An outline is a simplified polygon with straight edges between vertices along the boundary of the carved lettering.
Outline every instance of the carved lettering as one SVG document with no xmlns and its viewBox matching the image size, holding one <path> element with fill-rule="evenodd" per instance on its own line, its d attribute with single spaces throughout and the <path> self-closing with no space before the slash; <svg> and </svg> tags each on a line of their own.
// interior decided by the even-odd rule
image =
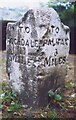
<svg viewBox="0 0 76 120">
<path fill-rule="evenodd" d="M 53 26 L 54 25 L 51 26 L 52 29 L 51 30 L 53 34 L 54 30 L 57 34 L 59 31 L 59 27 Z"/>
<path fill-rule="evenodd" d="M 63 65 L 66 64 L 66 56 L 58 57 L 54 57 L 50 56 L 48 59 L 47 56 L 44 60 L 44 67 L 49 66 L 55 66 L 59 64 Z"/>
<path fill-rule="evenodd" d="M 10 43 L 13 45 L 10 49 L 10 55 L 11 53 L 10 60 L 10 61 L 15 60 L 15 62 L 22 63 L 24 62 L 24 55 L 26 55 L 26 46 L 29 47 L 33 48 L 36 47 L 40 48 L 41 47 L 45 47 L 45 45 L 52 46 L 53 46 L 53 47 L 57 45 L 58 46 L 64 45 L 68 45 L 68 40 L 70 39 L 66 38 L 52 38 L 54 37 L 48 38 L 43 38 L 42 40 L 34 39 L 29 39 L 19 38 L 21 39 L 17 38 L 13 38 L 11 37 L 8 41 L 10 47 Z M 58 58 L 57 55 L 59 54 L 57 48 L 56 48 L 53 54 L 53 56 L 50 55 L 49 58 L 47 56 L 44 60 L 44 67 L 49 66 L 55 66 L 59 64 L 64 64 L 66 63 L 66 59 L 65 55 L 64 57 L 62 56 Z M 52 25 L 51 26 L 51 32 L 54 33 L 58 34 L 59 32 L 59 27 Z M 25 27 L 25 31 L 26 33 L 30 33 L 30 29 L 29 27 Z M 23 26 L 19 26 L 19 30 L 18 31 L 20 36 L 21 29 L 22 31 Z M 37 53 L 30 53 L 32 56 L 32 54 L 34 55 Z M 14 30 L 13 26 L 12 29 Z M 43 59 L 43 56 L 42 57 Z"/>
<path fill-rule="evenodd" d="M 29 27 L 25 27 L 25 30 L 28 34 L 30 32 L 30 28 Z"/>
</svg>

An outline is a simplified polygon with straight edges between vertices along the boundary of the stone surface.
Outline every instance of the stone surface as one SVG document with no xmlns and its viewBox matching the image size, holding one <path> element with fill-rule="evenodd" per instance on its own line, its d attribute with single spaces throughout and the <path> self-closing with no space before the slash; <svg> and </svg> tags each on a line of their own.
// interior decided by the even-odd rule
<svg viewBox="0 0 76 120">
<path fill-rule="evenodd" d="M 32 9 L 25 13 L 24 17 L 19 21 L 14 23 L 8 23 L 7 28 L 7 38 L 6 42 L 7 56 L 7 74 L 8 72 L 10 86 L 19 94 L 22 104 L 27 105 L 30 107 L 36 108 L 46 106 L 48 102 L 48 91 L 51 89 L 55 90 L 55 89 L 59 88 L 63 89 L 65 77 L 67 73 L 67 68 L 66 70 L 68 59 L 70 38 L 69 35 L 69 27 L 64 25 L 60 20 L 59 16 L 55 10 L 51 8 L 44 8 L 42 9 Z"/>
</svg>

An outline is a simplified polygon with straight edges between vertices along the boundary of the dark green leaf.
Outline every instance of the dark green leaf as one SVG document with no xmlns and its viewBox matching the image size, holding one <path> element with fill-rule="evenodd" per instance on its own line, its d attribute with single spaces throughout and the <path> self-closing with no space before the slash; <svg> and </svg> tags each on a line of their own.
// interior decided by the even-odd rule
<svg viewBox="0 0 76 120">
<path fill-rule="evenodd" d="M 58 101 L 62 100 L 62 96 L 58 94 L 55 95 L 55 100 L 59 100 Z"/>
<path fill-rule="evenodd" d="M 49 97 L 51 97 L 55 95 L 55 94 L 51 89 L 48 93 Z"/>
</svg>

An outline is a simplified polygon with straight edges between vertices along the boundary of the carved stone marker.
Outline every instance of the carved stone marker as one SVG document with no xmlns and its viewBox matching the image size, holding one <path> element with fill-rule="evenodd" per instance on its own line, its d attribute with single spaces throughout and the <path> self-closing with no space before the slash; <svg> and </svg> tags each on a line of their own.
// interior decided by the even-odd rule
<svg viewBox="0 0 76 120">
<path fill-rule="evenodd" d="M 27 105 L 34 108 L 43 107 L 47 105 L 48 101 L 48 92 L 50 89 L 54 90 L 60 87 L 63 88 L 64 84 L 65 77 L 67 73 L 66 69 L 67 65 L 67 60 L 69 52 L 69 45 L 70 41 L 69 32 L 69 27 L 65 26 L 60 20 L 59 16 L 55 10 L 51 8 L 44 8 L 42 9 L 32 9 L 25 13 L 24 17 L 19 21 L 14 23 L 9 23 L 7 26 L 7 38 L 6 42 L 7 56 L 7 72 L 9 77 L 9 81 L 11 88 L 17 92 L 18 92 L 22 104 Z"/>
</svg>

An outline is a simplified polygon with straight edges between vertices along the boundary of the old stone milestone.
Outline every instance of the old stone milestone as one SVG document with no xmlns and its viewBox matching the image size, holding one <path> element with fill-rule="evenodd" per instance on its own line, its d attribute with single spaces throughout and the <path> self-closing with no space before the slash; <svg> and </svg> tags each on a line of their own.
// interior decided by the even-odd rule
<svg viewBox="0 0 76 120">
<path fill-rule="evenodd" d="M 8 23 L 7 28 L 7 38 L 6 42 L 7 58 L 7 71 L 9 78 L 9 83 L 12 89 L 19 94 L 20 99 L 22 104 L 24 105 L 28 105 L 28 107 L 37 108 L 46 106 L 48 102 L 48 91 L 50 90 L 54 90 L 58 88 L 63 89 L 65 77 L 67 73 L 67 68 L 66 70 L 68 60 L 69 48 L 70 39 L 69 34 L 69 27 L 64 25 L 60 20 L 59 16 L 56 11 L 52 8 L 42 8 L 40 9 L 31 9 L 26 12 L 24 16 L 20 21 L 13 23 Z"/>
</svg>

